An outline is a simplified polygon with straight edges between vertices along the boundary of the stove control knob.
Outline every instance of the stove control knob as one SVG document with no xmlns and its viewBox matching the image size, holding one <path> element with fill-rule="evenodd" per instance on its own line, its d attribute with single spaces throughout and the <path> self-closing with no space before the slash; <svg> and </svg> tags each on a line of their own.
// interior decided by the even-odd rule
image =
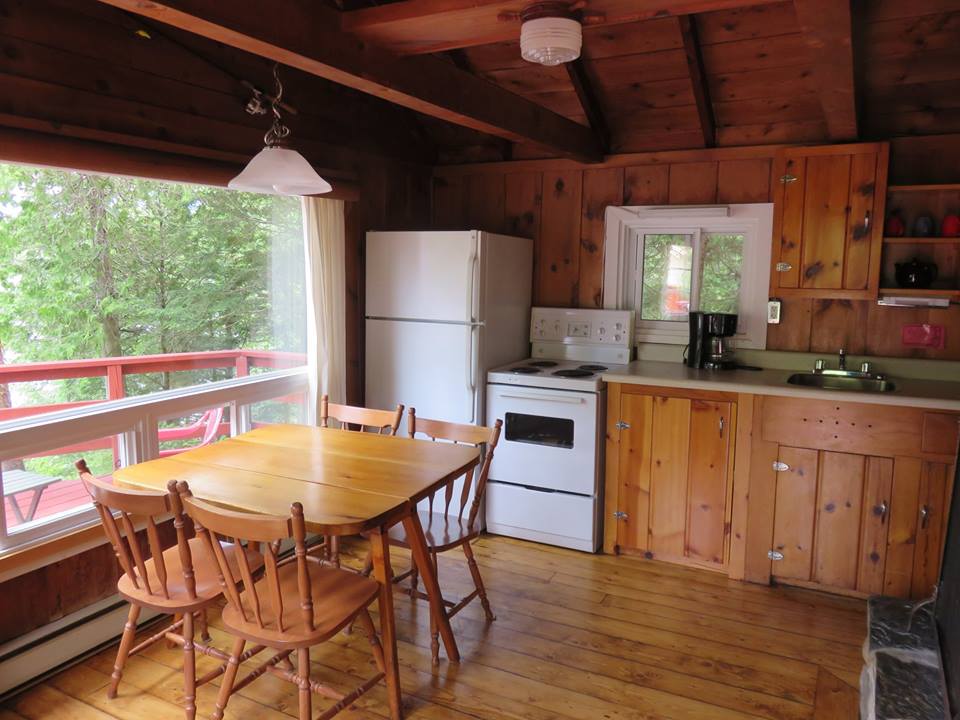
<svg viewBox="0 0 960 720">
<path fill-rule="evenodd" d="M 614 341 L 619 343 L 620 342 L 622 337 L 620 334 L 616 334 L 614 337 Z"/>
<path fill-rule="evenodd" d="M 603 336 L 606 332 L 606 330 L 604 326 L 600 326 L 598 331 L 601 336 Z"/>
</svg>

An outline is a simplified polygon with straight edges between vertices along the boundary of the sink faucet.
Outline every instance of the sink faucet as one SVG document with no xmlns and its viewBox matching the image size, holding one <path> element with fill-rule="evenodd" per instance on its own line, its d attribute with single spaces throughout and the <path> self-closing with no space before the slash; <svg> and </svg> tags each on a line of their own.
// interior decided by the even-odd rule
<svg viewBox="0 0 960 720">
<path fill-rule="evenodd" d="M 838 368 L 841 370 L 846 370 L 846 354 L 844 348 L 840 348 L 839 353 L 839 361 Z"/>
</svg>

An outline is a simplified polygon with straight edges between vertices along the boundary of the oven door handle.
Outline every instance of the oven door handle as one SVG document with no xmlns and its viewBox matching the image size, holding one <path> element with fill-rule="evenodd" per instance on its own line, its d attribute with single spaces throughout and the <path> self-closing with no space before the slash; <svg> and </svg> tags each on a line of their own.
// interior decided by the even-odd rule
<svg viewBox="0 0 960 720">
<path fill-rule="evenodd" d="M 581 397 L 570 397 L 558 395 L 524 394 L 512 393 L 501 393 L 496 397 L 503 398 L 518 399 L 542 401 L 569 404 L 582 404 L 586 401 Z"/>
</svg>

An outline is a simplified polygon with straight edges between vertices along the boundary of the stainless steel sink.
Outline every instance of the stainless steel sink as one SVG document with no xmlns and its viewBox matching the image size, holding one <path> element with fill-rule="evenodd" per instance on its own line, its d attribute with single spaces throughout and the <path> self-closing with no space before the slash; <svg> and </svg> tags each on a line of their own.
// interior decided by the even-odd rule
<svg viewBox="0 0 960 720">
<path fill-rule="evenodd" d="M 794 385 L 832 390 L 842 390 L 858 392 L 890 392 L 896 389 L 894 383 L 884 378 L 870 377 L 858 377 L 847 375 L 813 372 L 807 373 L 803 372 L 791 375 L 786 382 Z"/>
</svg>

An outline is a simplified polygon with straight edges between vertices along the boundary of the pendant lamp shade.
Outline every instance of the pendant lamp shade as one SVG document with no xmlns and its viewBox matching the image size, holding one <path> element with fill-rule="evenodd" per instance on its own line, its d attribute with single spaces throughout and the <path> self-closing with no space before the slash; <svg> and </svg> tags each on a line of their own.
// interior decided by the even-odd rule
<svg viewBox="0 0 960 720">
<path fill-rule="evenodd" d="M 275 146 L 267 146 L 251 159 L 243 171 L 227 184 L 230 189 L 278 195 L 314 195 L 328 193 L 333 187 L 319 175 L 302 155 L 295 151 Z"/>
</svg>

